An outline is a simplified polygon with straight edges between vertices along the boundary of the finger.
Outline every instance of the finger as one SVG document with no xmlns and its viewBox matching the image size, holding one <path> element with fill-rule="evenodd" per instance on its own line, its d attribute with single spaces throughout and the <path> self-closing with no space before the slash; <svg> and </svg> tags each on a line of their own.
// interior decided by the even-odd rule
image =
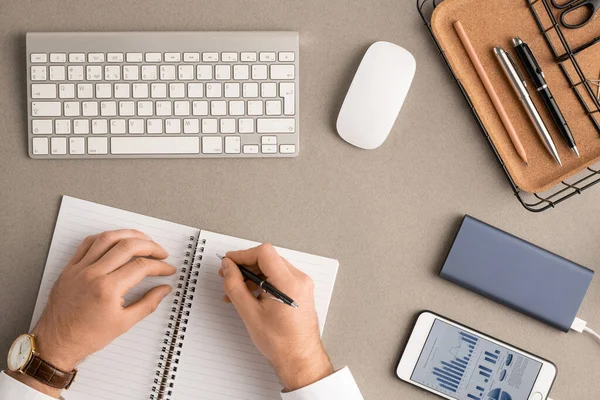
<svg viewBox="0 0 600 400">
<path fill-rule="evenodd" d="M 157 243 L 146 239 L 135 239 L 129 238 L 120 241 L 96 262 L 91 268 L 95 269 L 101 274 L 108 274 L 118 269 L 135 257 L 151 257 L 157 259 L 164 259 L 168 257 L 167 251 Z"/>
<path fill-rule="evenodd" d="M 109 231 L 99 234 L 87 253 L 81 261 L 84 265 L 88 266 L 98 261 L 102 256 L 116 245 L 119 241 L 130 238 L 136 238 L 150 240 L 152 239 L 140 231 L 128 229 L 124 229 L 122 230 Z"/>
<path fill-rule="evenodd" d="M 109 277 L 114 280 L 115 284 L 122 292 L 124 294 L 137 285 L 144 279 L 149 276 L 169 276 L 176 273 L 176 268 L 163 261 L 139 257 L 127 263 L 121 267 L 109 274 Z"/>
<path fill-rule="evenodd" d="M 301 271 L 292 264 L 286 259 L 282 257 L 282 259 L 286 265 L 290 270 L 293 273 L 291 274 L 304 273 Z"/>
<path fill-rule="evenodd" d="M 100 234 L 94 234 L 96 235 L 91 235 L 85 238 L 78 247 L 75 253 L 69 262 L 69 264 L 76 264 L 80 262 L 85 255 L 86 255 L 93 244 L 97 239 Z"/>
<path fill-rule="evenodd" d="M 246 286 L 253 296 L 256 298 L 262 293 L 262 289 L 257 285 L 254 283 L 250 281 L 245 281 Z M 231 301 L 227 295 L 223 295 L 223 301 L 226 303 L 231 303 Z"/>
<path fill-rule="evenodd" d="M 271 281 L 286 280 L 291 274 L 289 267 L 288 267 L 272 245 L 268 244 L 261 244 L 263 245 L 246 250 L 231 252 L 227 252 L 227 257 L 236 263 L 246 266 L 258 266 L 264 275 L 266 275 Z"/>
<path fill-rule="evenodd" d="M 223 273 L 224 281 L 223 285 L 225 293 L 234 305 L 241 317 L 245 321 L 250 321 L 253 317 L 259 305 L 257 300 L 248 289 L 244 281 L 244 279 L 239 269 L 230 259 L 226 258 L 222 260 L 222 265 L 221 269 Z"/>
<path fill-rule="evenodd" d="M 125 308 L 126 322 L 128 329 L 154 312 L 163 299 L 171 292 L 172 288 L 168 285 L 161 285 L 150 290 L 138 301 L 129 305 L 129 306 Z"/>
</svg>

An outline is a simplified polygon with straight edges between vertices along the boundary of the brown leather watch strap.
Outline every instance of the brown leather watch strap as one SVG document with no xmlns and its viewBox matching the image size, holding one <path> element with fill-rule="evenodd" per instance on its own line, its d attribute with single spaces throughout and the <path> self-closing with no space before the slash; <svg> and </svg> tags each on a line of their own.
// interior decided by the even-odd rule
<svg viewBox="0 0 600 400">
<path fill-rule="evenodd" d="M 77 373 L 77 370 L 66 372 L 60 370 L 49 363 L 41 359 L 37 354 L 33 354 L 31 359 L 27 366 L 23 370 L 24 373 L 51 387 L 61 389 L 68 389 L 72 383 Z"/>
</svg>

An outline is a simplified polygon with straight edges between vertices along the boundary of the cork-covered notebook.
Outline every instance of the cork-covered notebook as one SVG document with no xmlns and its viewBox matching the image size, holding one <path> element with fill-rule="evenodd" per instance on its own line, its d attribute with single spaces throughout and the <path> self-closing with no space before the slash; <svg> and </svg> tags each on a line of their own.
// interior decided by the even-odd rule
<svg viewBox="0 0 600 400">
<path fill-rule="evenodd" d="M 600 161 L 600 135 L 555 59 L 530 10 L 527 0 L 445 0 L 435 8 L 432 18 L 433 31 L 456 76 L 460 80 L 515 184 L 521 189 L 528 192 L 542 192 Z M 501 46 L 511 53 L 522 73 L 526 75 L 513 49 L 512 38 L 518 36 L 530 46 L 546 76 L 547 83 L 564 115 L 577 143 L 582 158 L 577 157 L 568 147 L 555 126 L 541 99 L 532 87 L 531 81 L 526 77 L 530 94 L 554 140 L 564 166 L 559 166 L 543 146 L 526 112 L 503 72 L 493 52 L 494 46 Z M 458 20 L 462 23 L 527 152 L 529 166 L 525 165 L 518 155 L 489 97 L 453 27 L 453 23 Z M 597 15 L 589 24 L 579 29 L 561 29 L 572 50 L 592 39 L 600 33 L 600 16 Z M 591 79 L 600 79 L 600 42 L 577 54 L 576 58 L 585 76 Z M 538 1 L 534 6 L 546 29 L 553 25 L 542 1 Z M 570 76 L 576 78 L 577 74 L 571 61 L 566 61 L 564 65 Z M 557 33 L 549 34 L 551 41 L 561 45 Z M 560 10 L 550 9 L 558 19 Z M 595 107 L 590 98 L 591 108 Z"/>
</svg>

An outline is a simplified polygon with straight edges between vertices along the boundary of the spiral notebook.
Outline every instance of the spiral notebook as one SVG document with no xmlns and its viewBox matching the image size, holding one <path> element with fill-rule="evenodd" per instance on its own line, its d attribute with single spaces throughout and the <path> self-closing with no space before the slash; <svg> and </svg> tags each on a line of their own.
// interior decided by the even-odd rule
<svg viewBox="0 0 600 400">
<path fill-rule="evenodd" d="M 206 231 L 69 197 L 64 195 L 61 205 L 32 321 L 32 328 L 38 320 L 46 304 L 51 288 L 77 247 L 86 236 L 108 230 L 131 228 L 145 232 L 169 252 L 168 262 L 177 267 L 178 273 L 170 277 L 149 277 L 131 291 L 125 298 L 127 303 L 137 300 L 150 288 L 160 284 L 170 284 L 175 288 L 153 314 L 139 323 L 104 349 L 86 359 L 80 366 L 75 382 L 65 395 L 68 400 L 92 400 L 96 399 L 129 400 L 241 399 L 245 400 L 280 399 L 281 385 L 272 367 L 253 345 L 243 323 L 233 306 L 222 302 L 222 281 L 218 274 L 220 262 L 216 254 L 256 246 L 255 242 Z M 335 260 L 277 247 L 278 253 L 315 280 L 315 301 L 321 332 L 325 322 L 339 263 Z"/>
</svg>

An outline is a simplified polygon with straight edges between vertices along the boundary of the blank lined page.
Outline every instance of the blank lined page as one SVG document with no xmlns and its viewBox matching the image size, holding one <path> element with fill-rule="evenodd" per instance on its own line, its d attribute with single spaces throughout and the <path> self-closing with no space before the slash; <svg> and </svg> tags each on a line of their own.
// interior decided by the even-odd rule
<svg viewBox="0 0 600 400">
<path fill-rule="evenodd" d="M 97 399 L 124 400 L 147 400 L 150 395 L 163 341 L 174 296 L 174 291 L 161 304 L 154 313 L 139 323 L 104 349 L 86 359 L 79 367 L 79 372 L 74 384 L 64 395 L 69 400 L 93 400 Z M 32 327 L 36 324 L 46 304 L 51 288 L 79 245 L 86 236 L 109 230 L 126 229 L 136 229 L 146 233 L 169 252 L 169 257 L 166 261 L 181 270 L 190 238 L 199 236 L 199 230 L 181 225 L 65 196 L 62 202 L 38 296 L 32 322 Z M 152 287 L 162 284 L 175 285 L 180 274 L 176 274 L 170 277 L 151 277 L 146 279 L 126 296 L 126 303 L 130 303 L 138 299 Z"/>
<path fill-rule="evenodd" d="M 268 362 L 258 351 L 253 344 L 242 321 L 232 305 L 223 303 L 222 279 L 218 274 L 221 262 L 216 253 L 224 254 L 231 250 L 246 249 L 258 245 L 258 243 L 210 232 L 202 231 L 200 237 L 206 240 L 198 283 L 196 287 L 174 389 L 173 400 L 197 399 L 226 400 L 261 400 L 266 399 L 279 400 L 282 387 L 276 374 Z M 315 280 L 315 302 L 321 331 L 322 333 L 338 269 L 338 261 L 282 248 L 277 248 L 278 253 Z"/>
</svg>

